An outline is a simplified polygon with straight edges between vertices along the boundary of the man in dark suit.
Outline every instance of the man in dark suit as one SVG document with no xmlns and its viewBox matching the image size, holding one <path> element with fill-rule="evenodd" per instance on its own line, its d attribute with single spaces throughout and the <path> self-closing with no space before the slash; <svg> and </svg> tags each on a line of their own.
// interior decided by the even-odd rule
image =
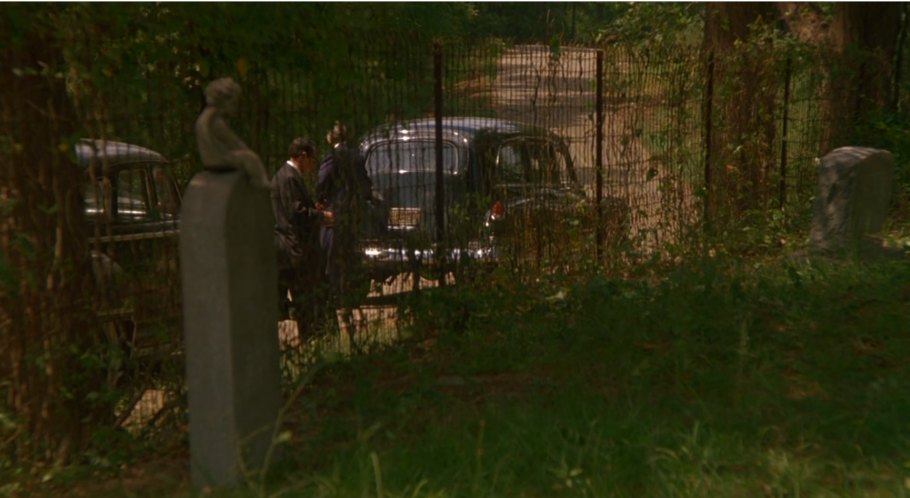
<svg viewBox="0 0 910 498">
<path fill-rule="evenodd" d="M 332 224 L 334 218 L 331 211 L 317 207 L 313 194 L 313 187 L 316 164 L 315 147 L 311 142 L 303 138 L 295 138 L 289 146 L 289 159 L 280 168 L 272 179 L 271 201 L 275 218 L 275 234 L 278 253 L 279 281 L 279 300 L 283 317 L 290 317 L 296 320 L 301 341 L 317 333 L 319 320 L 324 319 L 325 290 L 324 261 L 318 238 L 320 227 Z"/>
<path fill-rule="evenodd" d="M 318 203 L 335 214 L 334 223 L 322 226 L 320 240 L 326 260 L 325 273 L 328 280 L 333 305 L 342 308 L 342 317 L 350 333 L 354 332 L 351 322 L 351 308 L 356 306 L 361 296 L 365 296 L 370 282 L 359 271 L 358 241 L 372 201 L 372 183 L 366 171 L 363 157 L 357 148 L 347 144 L 347 128 L 337 121 L 334 126 L 327 134 L 326 139 L 331 148 L 323 157 L 320 163 L 316 188 Z"/>
<path fill-rule="evenodd" d="M 323 157 L 320 163 L 316 188 L 319 203 L 336 214 L 335 223 L 322 227 L 320 239 L 326 259 L 326 274 L 336 291 L 344 291 L 343 279 L 347 270 L 358 260 L 356 252 L 358 234 L 363 223 L 367 204 L 371 201 L 372 191 L 372 183 L 365 169 L 363 158 L 358 149 L 347 144 L 347 131 L 343 124 L 336 122 L 335 126 L 328 132 L 326 139 L 331 148 Z"/>
</svg>

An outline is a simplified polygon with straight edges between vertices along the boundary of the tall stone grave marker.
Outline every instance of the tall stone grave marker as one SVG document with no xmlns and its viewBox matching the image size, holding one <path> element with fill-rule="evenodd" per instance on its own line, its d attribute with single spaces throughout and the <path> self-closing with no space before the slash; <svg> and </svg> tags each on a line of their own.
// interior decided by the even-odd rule
<svg viewBox="0 0 910 498">
<path fill-rule="evenodd" d="M 231 80 L 216 80 L 206 91 L 208 106 L 197 122 L 196 133 L 205 170 L 191 180 L 183 201 L 180 225 L 180 250 L 183 291 L 184 326 L 189 415 L 191 470 L 194 485 L 198 488 L 210 486 L 232 486 L 244 479 L 243 470 L 254 471 L 262 467 L 271 446 L 281 400 L 277 322 L 277 263 L 273 235 L 274 220 L 267 188 L 255 168 L 259 158 L 240 142 L 228 143 L 233 136 L 225 122 L 236 107 L 239 87 Z"/>
<path fill-rule="evenodd" d="M 889 151 L 859 147 L 841 147 L 830 152 L 821 159 L 810 237 L 810 249 L 816 252 L 829 253 L 854 252 L 860 251 L 870 244 L 865 237 L 881 232 L 885 221 L 891 196 L 894 159 Z"/>
</svg>

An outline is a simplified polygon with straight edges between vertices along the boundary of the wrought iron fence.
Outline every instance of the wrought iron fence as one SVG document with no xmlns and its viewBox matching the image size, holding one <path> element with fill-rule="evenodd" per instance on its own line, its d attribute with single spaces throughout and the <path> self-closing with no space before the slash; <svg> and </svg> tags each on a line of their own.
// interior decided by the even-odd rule
<svg viewBox="0 0 910 498">
<path fill-rule="evenodd" d="M 822 152 L 824 75 L 816 66 L 783 53 L 769 53 L 762 83 L 751 95 L 767 100 L 767 115 L 754 122 L 767 128 L 760 137 L 727 135 L 731 114 L 722 111 L 738 102 L 737 71 L 719 71 L 723 61 L 694 50 L 646 50 L 623 47 L 560 47 L 495 43 L 410 44 L 406 42 L 364 45 L 336 63 L 331 74 L 311 74 L 293 66 L 211 67 L 209 76 L 234 76 L 245 91 L 234 129 L 275 173 L 292 138 L 307 135 L 327 150 L 321 138 L 337 119 L 345 123 L 358 138 L 379 132 L 362 148 L 379 198 L 381 230 L 398 236 L 385 247 L 363 243 L 360 254 L 392 248 L 400 255 L 380 278 L 368 273 L 370 299 L 433 285 L 468 282 L 484 275 L 466 263 L 496 263 L 524 270 L 571 271 L 581 263 L 612 263 L 632 252 L 652 252 L 684 240 L 684 235 L 729 203 L 712 208 L 714 198 L 748 172 L 749 154 L 760 154 L 768 195 L 757 208 L 786 208 L 798 213 L 805 207 L 814 187 L 814 158 Z M 148 64 L 136 72 L 71 86 L 79 120 L 66 136 L 125 142 L 162 153 L 181 188 L 199 168 L 192 125 L 202 106 L 202 77 L 190 78 L 177 69 Z M 181 323 L 176 239 L 156 238 L 129 249 L 113 236 L 117 228 L 101 219 L 91 237 L 95 253 L 137 262 L 123 267 L 127 283 L 116 291 L 124 304 L 108 317 L 119 335 L 148 330 L 179 344 Z M 393 309 L 356 300 L 353 314 L 340 328 L 357 334 L 334 337 L 332 347 L 350 349 L 352 340 L 362 346 L 383 333 L 389 341 L 401 334 Z M 161 358 L 128 375 L 146 387 L 173 392 L 169 399 L 179 399 L 182 383 L 161 383 Z M 424 118 L 423 129 L 403 127 L 421 135 L 426 147 L 414 149 L 401 134 L 386 148 L 375 144 L 392 139 L 393 130 L 382 126 Z M 405 158 L 420 157 L 426 183 L 406 182 Z M 286 350 L 310 359 L 286 322 L 282 327 Z M 490 233 L 490 224 L 505 217 L 516 221 Z M 423 238 L 406 237 L 424 225 L 434 228 Z M 131 417 L 124 401 L 118 413 L 121 423 Z M 447 151 L 461 137 L 470 147 Z M 572 196 L 557 194 L 558 187 L 574 188 Z M 164 370 L 180 378 L 172 360 Z M 409 195 L 425 204 L 400 203 Z M 64 143 L 66 137 L 48 137 L 48 143 Z M 382 180 L 383 167 L 396 178 Z M 25 124 L 8 121 L 7 130 Z M 472 165 L 483 165 L 472 178 Z M 442 181 L 439 168 L 451 181 Z"/>
</svg>

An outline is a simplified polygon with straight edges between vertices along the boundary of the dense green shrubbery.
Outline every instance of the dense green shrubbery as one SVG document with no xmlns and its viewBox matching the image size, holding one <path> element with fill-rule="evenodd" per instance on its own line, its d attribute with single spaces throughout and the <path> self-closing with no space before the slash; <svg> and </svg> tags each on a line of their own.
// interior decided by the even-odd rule
<svg viewBox="0 0 910 498">
<path fill-rule="evenodd" d="M 901 358 L 907 354 L 906 325 L 910 319 L 910 266 L 905 262 L 873 264 L 824 260 L 809 262 L 704 257 L 637 280 L 541 278 L 514 288 L 506 280 L 481 291 L 444 290 L 411 304 L 414 341 L 392 353 L 360 359 L 317 381 L 307 404 L 312 413 L 333 414 L 326 418 L 300 414 L 291 444 L 291 471 L 278 487 L 293 485 L 319 496 L 351 496 L 362 493 L 413 496 L 557 495 L 562 496 L 734 496 L 745 494 L 836 493 L 867 496 L 902 488 L 906 455 L 909 371 Z M 305 477 L 299 468 L 313 469 Z"/>
<path fill-rule="evenodd" d="M 859 126 L 856 132 L 858 142 L 865 146 L 889 150 L 894 156 L 895 162 L 892 207 L 892 221 L 898 222 L 910 220 L 910 125 L 907 118 L 907 112 L 896 112 L 879 113 L 867 119 L 865 123 Z"/>
</svg>

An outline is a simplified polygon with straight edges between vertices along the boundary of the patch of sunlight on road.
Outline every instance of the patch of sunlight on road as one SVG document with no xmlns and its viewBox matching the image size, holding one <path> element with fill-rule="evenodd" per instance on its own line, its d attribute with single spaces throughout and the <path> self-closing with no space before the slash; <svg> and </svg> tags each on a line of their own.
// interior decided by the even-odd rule
<svg viewBox="0 0 910 498">
<path fill-rule="evenodd" d="M 123 420 L 120 425 L 131 434 L 136 435 L 140 434 L 154 424 L 160 418 L 162 413 L 171 403 L 175 398 L 174 393 L 160 389 L 149 389 L 144 391 L 136 402 L 130 406 L 124 408 L 130 412 L 124 414 Z"/>
</svg>

